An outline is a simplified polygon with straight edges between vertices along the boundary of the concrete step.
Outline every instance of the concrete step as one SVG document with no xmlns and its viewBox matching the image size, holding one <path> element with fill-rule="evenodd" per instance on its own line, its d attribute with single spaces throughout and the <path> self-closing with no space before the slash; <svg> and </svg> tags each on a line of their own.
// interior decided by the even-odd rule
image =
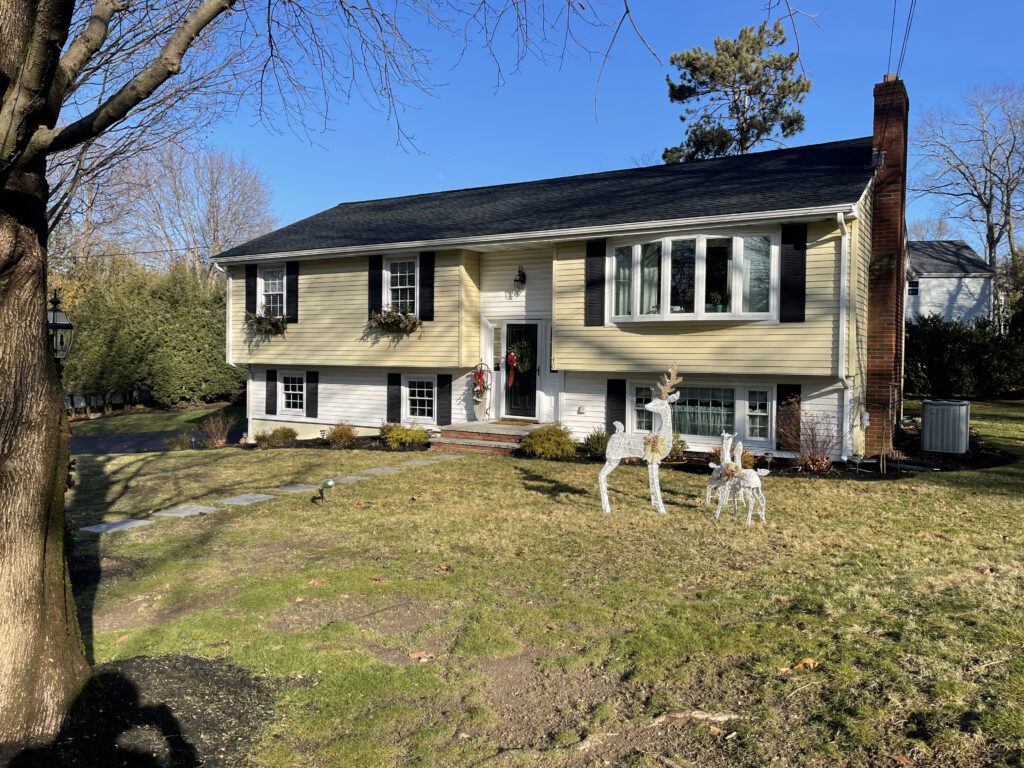
<svg viewBox="0 0 1024 768">
<path fill-rule="evenodd" d="M 430 446 L 430 450 L 437 451 L 463 451 L 479 453 L 486 453 L 500 455 L 510 455 L 518 449 L 518 442 L 440 437 L 432 440 Z"/>
</svg>

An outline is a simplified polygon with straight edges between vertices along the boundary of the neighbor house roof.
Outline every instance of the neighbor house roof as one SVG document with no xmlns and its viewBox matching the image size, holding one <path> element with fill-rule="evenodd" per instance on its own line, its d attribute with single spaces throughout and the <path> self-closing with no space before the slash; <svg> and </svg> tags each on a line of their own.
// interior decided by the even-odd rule
<svg viewBox="0 0 1024 768">
<path fill-rule="evenodd" d="M 248 256 L 330 250 L 407 243 L 451 242 L 519 233 L 565 232 L 578 229 L 856 204 L 873 175 L 871 137 L 672 165 L 664 165 L 342 204 L 221 253 L 216 260 L 236 260 Z"/>
<path fill-rule="evenodd" d="M 991 275 L 994 271 L 964 240 L 935 240 L 931 241 L 909 241 L 908 252 L 910 259 L 910 267 L 915 275 L 924 277 L 939 276 Z"/>
</svg>

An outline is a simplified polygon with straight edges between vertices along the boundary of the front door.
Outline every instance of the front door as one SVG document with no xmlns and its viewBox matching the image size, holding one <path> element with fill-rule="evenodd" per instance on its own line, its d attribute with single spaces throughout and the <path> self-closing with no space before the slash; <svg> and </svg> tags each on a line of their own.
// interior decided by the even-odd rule
<svg viewBox="0 0 1024 768">
<path fill-rule="evenodd" d="M 502 363 L 502 371 L 505 387 L 505 415 L 515 417 L 536 418 L 537 391 L 539 363 L 538 358 L 538 325 L 534 323 L 505 323 L 505 353 Z M 513 369 L 509 364 L 509 353 L 516 353 L 517 364 Z M 513 381 L 509 385 L 510 374 Z"/>
</svg>

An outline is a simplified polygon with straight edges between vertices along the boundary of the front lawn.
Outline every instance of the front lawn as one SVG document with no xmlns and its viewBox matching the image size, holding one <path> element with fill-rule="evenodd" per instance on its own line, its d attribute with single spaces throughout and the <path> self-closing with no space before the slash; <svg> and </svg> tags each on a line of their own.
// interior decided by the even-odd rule
<svg viewBox="0 0 1024 768">
<path fill-rule="evenodd" d="M 209 415 L 222 410 L 229 416 L 236 418 L 236 428 L 244 429 L 245 415 L 244 405 L 217 406 L 182 410 L 158 410 L 97 418 L 76 420 L 70 423 L 75 436 L 87 436 L 166 431 L 188 431 L 197 430 L 201 421 Z"/>
<path fill-rule="evenodd" d="M 171 519 L 99 539 L 104 561 L 132 566 L 78 598 L 94 662 L 171 653 L 222 658 L 260 677 L 274 690 L 274 710 L 248 760 L 254 766 L 522 765 L 745 766 L 1011 766 L 1024 757 L 1024 531 L 1024 462 L 980 471 L 922 474 L 893 482 L 767 477 L 768 523 L 747 528 L 730 516 L 715 524 L 701 504 L 706 476 L 664 470 L 665 517 L 652 512 L 643 467 L 620 467 L 610 478 L 613 515 L 604 516 L 596 489 L 598 465 L 471 456 L 336 487 L 324 508 L 302 493 L 202 517 Z M 82 525 L 294 482 L 306 482 L 429 455 L 292 450 L 258 452 L 229 450 L 79 458 L 80 478 L 68 515 Z M 1024 403 L 996 403 L 972 409 L 983 438 L 1024 457 Z M 76 533 L 80 557 L 94 551 L 96 538 Z M 690 710 L 736 716 L 708 721 Z"/>
</svg>

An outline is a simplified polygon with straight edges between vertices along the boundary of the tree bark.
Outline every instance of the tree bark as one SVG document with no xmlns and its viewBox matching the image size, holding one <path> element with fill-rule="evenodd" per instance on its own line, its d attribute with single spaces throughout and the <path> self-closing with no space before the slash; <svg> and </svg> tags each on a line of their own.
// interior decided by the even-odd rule
<svg viewBox="0 0 1024 768">
<path fill-rule="evenodd" d="M 65 490 L 70 445 L 62 394 L 48 344 L 46 322 L 46 183 L 42 161 L 28 171 L 13 172 L 0 195 L 0 411 L 0 636 L 3 640 L 0 667 L 0 758 L 25 746 L 46 741 L 58 732 L 63 717 L 90 674 L 84 655 L 63 549 Z"/>
</svg>

